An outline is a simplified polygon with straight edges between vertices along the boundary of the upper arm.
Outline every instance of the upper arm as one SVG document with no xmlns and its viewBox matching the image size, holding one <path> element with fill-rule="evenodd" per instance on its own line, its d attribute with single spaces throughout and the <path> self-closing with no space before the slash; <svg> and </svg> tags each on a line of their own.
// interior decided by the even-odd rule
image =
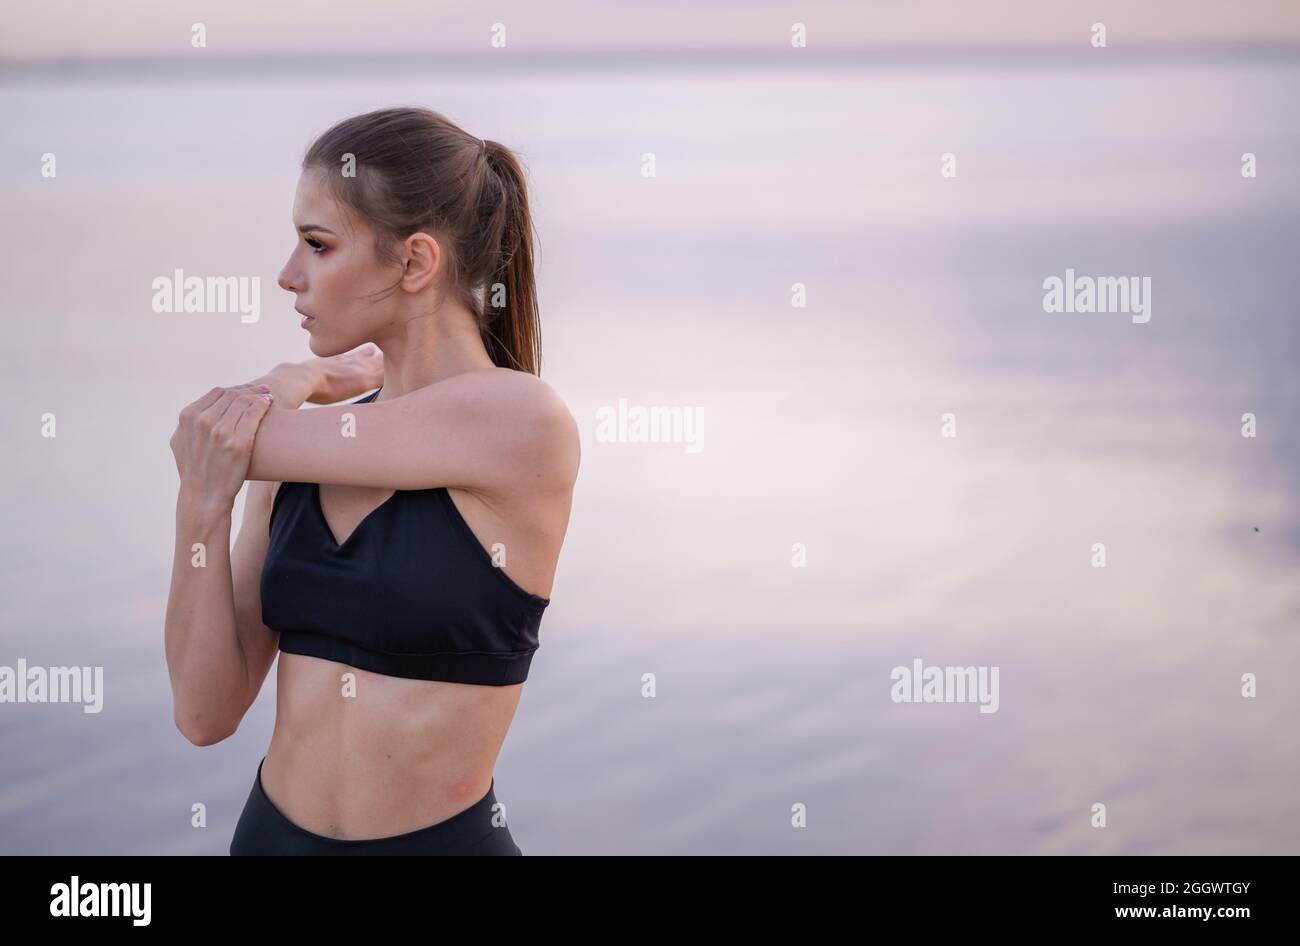
<svg viewBox="0 0 1300 946">
<path fill-rule="evenodd" d="M 255 481 L 248 483 L 240 529 L 230 556 L 236 627 L 242 650 L 245 656 L 248 685 L 245 705 L 241 707 L 241 716 L 257 697 L 278 650 L 278 633 L 262 623 L 260 586 L 262 570 L 269 542 L 269 521 L 273 498 L 278 483 Z"/>
<path fill-rule="evenodd" d="M 522 484 L 543 488 L 572 484 L 578 465 L 577 425 L 556 392 L 534 375 L 501 368 L 460 374 L 390 400 L 314 408 L 309 410 L 268 412 L 257 431 L 246 477 L 251 480 L 313 482 L 410 490 L 447 486 L 493 492 L 517 488 Z"/>
</svg>

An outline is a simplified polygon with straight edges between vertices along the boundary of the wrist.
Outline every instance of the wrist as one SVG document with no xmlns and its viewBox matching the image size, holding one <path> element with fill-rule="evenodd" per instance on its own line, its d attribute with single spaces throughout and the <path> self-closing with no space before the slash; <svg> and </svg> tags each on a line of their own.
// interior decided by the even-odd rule
<svg viewBox="0 0 1300 946">
<path fill-rule="evenodd" d="M 207 531 L 224 526 L 229 527 L 232 512 L 233 502 L 227 502 L 187 487 L 183 482 L 177 496 L 176 513 L 178 522 L 182 521 L 193 529 Z"/>
<path fill-rule="evenodd" d="M 315 390 L 315 371 L 308 364 L 286 362 L 278 365 L 265 375 L 251 383 L 256 384 L 263 384 L 270 388 L 274 397 L 273 407 L 296 409 L 309 399 Z"/>
</svg>

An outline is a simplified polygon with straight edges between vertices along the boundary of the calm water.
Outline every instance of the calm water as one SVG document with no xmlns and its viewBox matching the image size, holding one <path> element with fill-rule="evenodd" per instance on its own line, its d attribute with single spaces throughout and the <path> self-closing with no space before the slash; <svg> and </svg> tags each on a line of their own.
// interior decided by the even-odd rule
<svg viewBox="0 0 1300 946">
<path fill-rule="evenodd" d="M 531 171 L 540 238 L 545 378 L 564 395 L 583 428 L 583 469 L 540 649 L 496 771 L 496 787 L 524 853 L 1295 853 L 1300 846 L 1300 522 L 1300 391 L 1294 279 L 1300 172 L 1300 66 L 1082 67 L 1021 70 L 885 71 L 852 75 L 634 75 L 198 83 L 0 85 L 5 130 L 2 302 L 11 377 L 0 425 L 5 490 L 0 552 L 0 664 L 104 666 L 104 707 L 0 704 L 0 852 L 223 854 L 273 727 L 275 674 L 233 738 L 199 750 L 175 732 L 162 642 L 176 477 L 168 442 L 178 409 L 214 384 L 237 384 L 308 350 L 276 275 L 292 244 L 290 209 L 298 159 L 312 135 L 344 115 L 388 104 L 431 104 L 477 133 L 517 146 Z M 913 662 L 1000 667 L 1000 710 L 891 702 L 890 671 Z M 150 281 L 180 266 L 189 274 L 261 276 L 262 316 L 154 314 Z M 1152 319 L 1043 312 L 1042 279 L 1077 273 L 1153 277 Z M 596 411 L 617 401 L 698 409 L 705 448 L 598 441 Z M 1240 177 L 1241 152 L 1257 153 L 1259 177 Z M 1258 674 L 1258 698 L 1241 698 L 1241 674 Z M 956 154 L 957 179 L 938 175 L 941 153 Z M 1259 437 L 1240 436 L 1242 413 L 1257 414 Z M 45 152 L 57 155 L 57 179 L 38 175 Z M 952 412 L 958 437 L 940 438 L 940 415 Z M 44 412 L 57 415 L 57 438 L 39 435 Z M 1107 568 L 1090 567 L 1094 542 L 1107 545 Z M 791 284 L 807 285 L 807 307 L 791 307 Z M 1096 802 L 1107 805 L 1108 827 L 1089 826 Z M 202 802 L 209 825 L 190 827 L 191 805 Z M 657 178 L 640 175 L 645 152 L 656 154 Z M 791 567 L 794 544 L 807 547 L 807 568 Z M 655 674 L 657 697 L 642 697 L 643 674 Z"/>
</svg>

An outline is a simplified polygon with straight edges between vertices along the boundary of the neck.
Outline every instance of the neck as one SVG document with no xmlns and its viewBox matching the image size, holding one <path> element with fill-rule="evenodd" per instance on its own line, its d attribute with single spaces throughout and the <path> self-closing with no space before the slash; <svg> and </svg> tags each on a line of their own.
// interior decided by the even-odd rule
<svg viewBox="0 0 1300 946">
<path fill-rule="evenodd" d="M 447 302 L 431 313 L 414 311 L 400 318 L 388 333 L 373 340 L 384 353 L 384 385 L 376 400 L 388 400 L 465 372 L 487 370 L 495 367 L 483 343 L 473 315 L 463 304 Z"/>
</svg>

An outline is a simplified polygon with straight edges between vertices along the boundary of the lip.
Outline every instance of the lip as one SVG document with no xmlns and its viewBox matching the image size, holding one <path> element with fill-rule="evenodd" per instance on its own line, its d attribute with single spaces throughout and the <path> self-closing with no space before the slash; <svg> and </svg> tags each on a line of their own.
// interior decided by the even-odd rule
<svg viewBox="0 0 1300 946">
<path fill-rule="evenodd" d="M 303 316 L 300 326 L 305 329 L 315 322 L 315 317 L 308 315 L 295 307 L 295 311 Z"/>
</svg>

